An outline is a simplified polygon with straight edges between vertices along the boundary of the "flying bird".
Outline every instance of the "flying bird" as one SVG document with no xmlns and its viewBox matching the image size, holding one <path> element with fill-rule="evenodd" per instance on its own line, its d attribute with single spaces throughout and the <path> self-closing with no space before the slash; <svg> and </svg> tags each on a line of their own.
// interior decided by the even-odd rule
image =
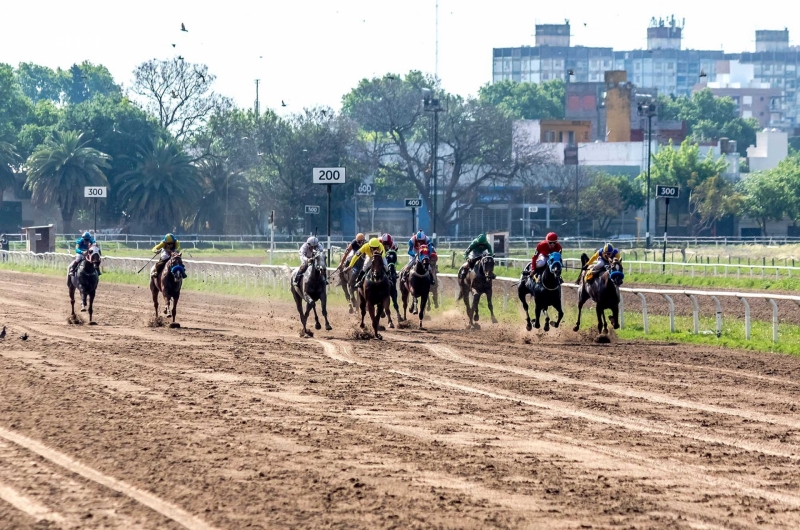
<svg viewBox="0 0 800 530">
<path fill-rule="evenodd" d="M 4 339 L 6 335 L 6 326 L 3 326 L 2 331 L 0 331 L 0 339 Z"/>
<path fill-rule="evenodd" d="M 571 76 L 575 75 L 573 69 L 569 69 L 567 73 L 568 73 L 569 76 Z"/>
<path fill-rule="evenodd" d="M 188 31 L 185 27 L 184 23 L 181 23 L 181 31 L 184 32 L 188 32 Z"/>
<path fill-rule="evenodd" d="M 171 93 L 172 98 L 176 98 L 177 99 L 179 97 L 177 93 L 176 94 L 175 90 L 172 90 Z"/>
<path fill-rule="evenodd" d="M 172 46 L 174 49 L 176 46 L 176 44 L 173 43 Z"/>
<path fill-rule="evenodd" d="M 587 25 L 587 23 L 583 23 L 584 27 L 588 26 Z"/>
<path fill-rule="evenodd" d="M 179 60 L 183 61 L 184 59 L 183 57 L 179 55 L 178 58 Z"/>
<path fill-rule="evenodd" d="M 287 105 L 282 99 L 281 104 L 282 107 L 287 107 Z"/>
<path fill-rule="evenodd" d="M 24 333 L 20 338 L 21 340 L 26 341 L 28 338 L 29 337 L 27 333 Z"/>
<path fill-rule="evenodd" d="M 707 77 L 707 75 L 704 71 L 704 69 L 701 69 L 699 76 L 699 77 L 703 78 L 701 77 Z"/>
</svg>

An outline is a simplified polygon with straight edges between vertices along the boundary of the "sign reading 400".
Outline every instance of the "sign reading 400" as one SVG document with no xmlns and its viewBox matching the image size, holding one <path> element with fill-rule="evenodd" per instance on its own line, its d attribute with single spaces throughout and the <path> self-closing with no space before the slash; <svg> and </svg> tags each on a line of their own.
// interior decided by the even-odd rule
<svg viewBox="0 0 800 530">
<path fill-rule="evenodd" d="M 344 184 L 346 180 L 345 167 L 334 167 L 332 168 L 313 168 L 313 184 Z"/>
</svg>

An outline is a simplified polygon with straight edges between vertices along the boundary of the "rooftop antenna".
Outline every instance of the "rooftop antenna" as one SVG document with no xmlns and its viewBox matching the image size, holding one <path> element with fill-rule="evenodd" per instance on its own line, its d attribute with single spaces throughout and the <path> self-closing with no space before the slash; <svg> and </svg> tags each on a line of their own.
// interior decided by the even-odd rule
<svg viewBox="0 0 800 530">
<path fill-rule="evenodd" d="M 438 55 L 439 49 L 438 30 L 439 12 L 438 8 L 439 4 L 438 0 L 436 0 L 435 5 L 435 80 L 438 84 Z"/>
</svg>

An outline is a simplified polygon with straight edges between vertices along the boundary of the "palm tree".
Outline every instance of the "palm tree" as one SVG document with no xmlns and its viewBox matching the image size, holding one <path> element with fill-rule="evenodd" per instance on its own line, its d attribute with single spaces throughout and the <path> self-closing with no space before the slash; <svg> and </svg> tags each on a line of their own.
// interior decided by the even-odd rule
<svg viewBox="0 0 800 530">
<path fill-rule="evenodd" d="M 110 156 L 88 146 L 90 140 L 87 135 L 78 131 L 55 131 L 51 137 L 35 149 L 27 161 L 27 176 L 25 187 L 32 192 L 32 201 L 39 204 L 56 205 L 61 209 L 64 233 L 70 233 L 73 216 L 79 205 L 84 202 L 84 187 L 108 185 L 103 169 L 110 169 Z"/>
<path fill-rule="evenodd" d="M 143 220 L 153 228 L 170 228 L 176 224 L 183 224 L 191 214 L 192 208 L 202 193 L 202 184 L 189 156 L 177 146 L 159 138 L 137 149 L 134 168 L 120 175 L 116 190 L 118 199 L 126 213 L 136 220 Z"/>
<path fill-rule="evenodd" d="M 19 164 L 20 158 L 12 144 L 0 141 L 0 200 L 2 200 L 2 194 L 4 190 L 14 187 L 16 183 L 15 177 L 16 173 L 15 170 Z"/>
<path fill-rule="evenodd" d="M 251 224 L 251 209 L 249 203 L 249 184 L 241 171 L 231 168 L 226 161 L 218 158 L 206 158 L 199 163 L 198 170 L 203 183 L 203 193 L 196 207 L 192 225 L 198 230 L 205 230 L 215 233 L 227 233 L 228 229 L 237 229 L 241 234 L 247 225 Z"/>
</svg>

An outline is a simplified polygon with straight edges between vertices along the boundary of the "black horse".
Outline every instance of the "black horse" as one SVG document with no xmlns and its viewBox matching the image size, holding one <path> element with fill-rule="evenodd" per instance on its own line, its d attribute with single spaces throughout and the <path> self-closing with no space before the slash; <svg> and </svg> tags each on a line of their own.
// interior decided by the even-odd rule
<svg viewBox="0 0 800 530">
<path fill-rule="evenodd" d="M 543 310 L 545 314 L 544 331 L 549 331 L 551 323 L 547 309 L 552 306 L 557 312 L 558 318 L 551 326 L 557 329 L 563 317 L 561 294 L 561 276 L 563 264 L 560 252 L 554 252 L 549 255 L 546 268 L 537 284 L 529 274 L 525 281 L 520 282 L 518 288 L 518 296 L 526 313 L 526 328 L 529 332 L 533 328 L 540 329 L 540 314 Z M 535 316 L 532 327 L 530 316 L 528 312 L 529 308 L 526 298 L 528 294 L 532 295 L 535 306 Z"/>
<path fill-rule="evenodd" d="M 381 251 L 377 250 L 373 253 L 370 270 L 366 272 L 362 285 L 358 290 L 361 314 L 360 328 L 365 328 L 364 320 L 367 310 L 369 311 L 375 338 L 379 340 L 383 338 L 378 331 L 380 318 L 386 316 L 389 324 L 389 328 L 394 329 L 390 308 L 390 285 L 388 271 L 385 267 Z"/>
<path fill-rule="evenodd" d="M 81 298 L 81 311 L 87 311 L 87 297 L 88 303 L 89 323 L 93 325 L 93 302 L 99 282 L 99 270 L 101 259 L 99 253 L 91 253 L 90 255 L 81 260 L 74 273 L 68 272 L 67 281 L 71 305 L 71 314 L 75 317 L 75 290 L 79 289 Z"/>
<path fill-rule="evenodd" d="M 405 273 L 400 282 L 403 306 L 404 311 L 403 316 L 407 318 L 408 299 L 411 295 L 412 308 L 411 311 L 413 315 L 418 307 L 419 315 L 419 329 L 423 329 L 423 320 L 431 288 L 431 278 L 429 273 L 430 263 L 430 258 L 426 254 L 416 261 L 415 266 Z M 417 305 L 417 299 L 419 299 L 419 305 Z"/>
<path fill-rule="evenodd" d="M 607 334 L 608 330 L 605 311 L 611 310 L 611 320 L 614 329 L 619 329 L 619 305 L 620 301 L 619 286 L 623 283 L 624 275 L 622 264 L 620 258 L 613 258 L 610 264 L 606 264 L 605 270 L 598 274 L 594 274 L 590 281 L 585 281 L 586 271 L 582 270 L 579 280 L 578 299 L 578 318 L 573 330 L 577 332 L 580 328 L 580 322 L 583 304 L 590 299 L 595 302 L 598 321 L 598 332 Z M 581 257 L 581 262 L 584 269 L 589 259 L 585 252 Z"/>
<path fill-rule="evenodd" d="M 463 299 L 470 322 L 469 327 L 477 327 L 476 323 L 479 319 L 478 306 L 481 295 L 485 294 L 487 298 L 487 302 L 491 317 L 492 322 L 496 324 L 498 322 L 493 312 L 492 293 L 492 281 L 489 276 L 493 273 L 494 263 L 494 259 L 488 254 L 481 257 L 473 269 L 469 271 L 463 279 L 459 279 L 459 283 L 460 289 L 457 301 Z M 470 303 L 470 292 L 474 292 L 471 305 Z"/>
<path fill-rule="evenodd" d="M 293 271 L 290 281 L 291 290 L 301 320 L 303 335 L 313 336 L 312 332 L 307 329 L 307 321 L 309 314 L 313 309 L 315 320 L 315 329 L 320 330 L 321 326 L 316 309 L 316 302 L 320 301 L 322 314 L 324 318 L 326 330 L 332 330 L 327 317 L 327 295 L 325 277 L 326 268 L 324 251 L 315 251 L 310 261 L 310 265 L 306 270 L 300 285 L 295 285 L 295 278 L 298 272 L 297 270 Z M 306 301 L 306 308 L 303 312 L 302 301 Z"/>
<path fill-rule="evenodd" d="M 180 327 L 180 324 L 176 323 L 177 307 L 180 296 L 182 285 L 182 280 L 186 277 L 185 267 L 182 262 L 182 256 L 180 252 L 172 252 L 169 258 L 158 277 L 151 277 L 150 288 L 154 306 L 156 318 L 159 318 L 158 309 L 158 296 L 160 292 L 163 297 L 165 306 L 164 311 L 165 316 L 170 314 L 170 303 L 172 320 L 170 327 Z"/>
<path fill-rule="evenodd" d="M 389 265 L 388 275 L 390 287 L 390 296 L 392 304 L 396 312 L 399 323 L 405 320 L 404 319 L 399 312 L 397 283 L 398 277 L 397 269 L 396 268 L 398 259 L 396 250 L 388 250 L 386 258 Z"/>
</svg>

